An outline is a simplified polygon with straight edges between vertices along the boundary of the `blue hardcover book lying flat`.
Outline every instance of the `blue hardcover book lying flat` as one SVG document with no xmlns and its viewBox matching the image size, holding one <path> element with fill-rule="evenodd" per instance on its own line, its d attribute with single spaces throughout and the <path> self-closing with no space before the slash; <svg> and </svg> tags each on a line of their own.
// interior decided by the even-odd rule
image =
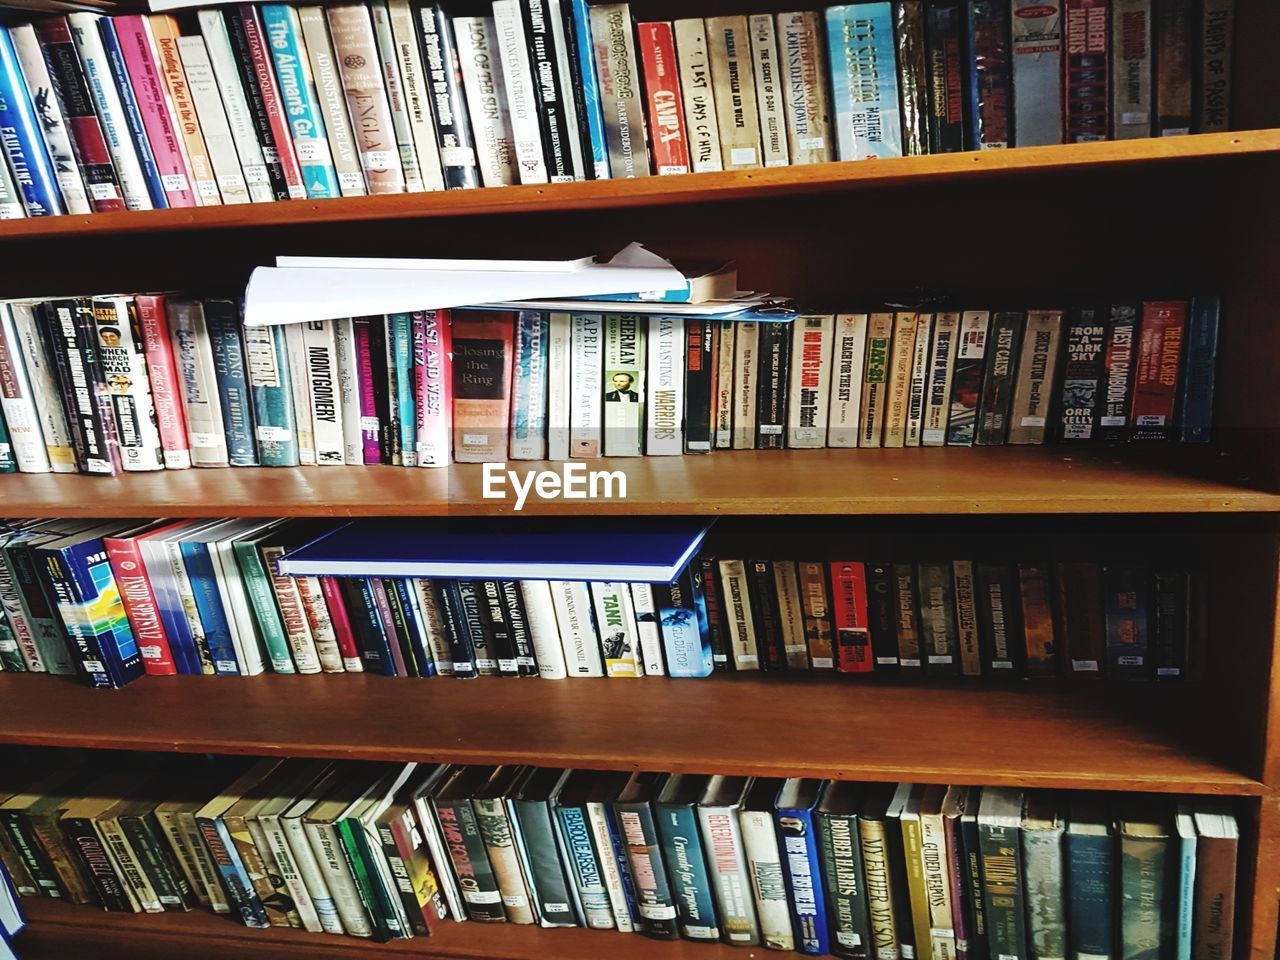
<svg viewBox="0 0 1280 960">
<path fill-rule="evenodd" d="M 644 517 L 619 519 L 597 518 L 514 521 L 510 519 L 462 518 L 377 519 L 352 521 L 280 558 L 279 570 L 286 575 L 450 577 L 468 579 L 611 581 L 669 583 L 676 579 L 700 546 L 711 523 L 705 520 Z"/>
</svg>

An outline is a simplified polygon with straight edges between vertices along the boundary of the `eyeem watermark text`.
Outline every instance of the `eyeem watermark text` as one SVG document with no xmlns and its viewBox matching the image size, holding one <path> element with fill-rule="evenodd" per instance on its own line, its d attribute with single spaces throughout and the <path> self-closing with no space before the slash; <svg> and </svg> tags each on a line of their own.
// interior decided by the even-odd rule
<svg viewBox="0 0 1280 960">
<path fill-rule="evenodd" d="M 485 463 L 482 497 L 486 499 L 505 499 L 509 496 L 508 485 L 515 496 L 514 510 L 521 511 L 531 490 L 541 499 L 625 499 L 627 495 L 627 477 L 623 471 L 588 470 L 586 464 L 579 462 L 566 462 L 559 465 L 559 469 L 543 469 L 519 471 L 506 469 L 506 464 Z"/>
</svg>

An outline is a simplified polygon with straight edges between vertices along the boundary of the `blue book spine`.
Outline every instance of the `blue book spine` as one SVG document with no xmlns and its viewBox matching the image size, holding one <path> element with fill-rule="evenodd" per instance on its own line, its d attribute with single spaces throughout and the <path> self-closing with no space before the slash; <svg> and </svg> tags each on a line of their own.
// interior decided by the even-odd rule
<svg viewBox="0 0 1280 960">
<path fill-rule="evenodd" d="M 606 819 L 611 843 L 631 921 L 636 930 L 642 929 L 643 923 L 636 883 L 632 871 L 620 825 L 614 813 L 611 809 Z"/>
<path fill-rule="evenodd" d="M 1190 835 L 1180 836 L 1179 875 L 1176 940 L 1177 952 L 1177 960 L 1192 960 L 1193 920 L 1196 862 L 1196 838 L 1193 826 Z"/>
<path fill-rule="evenodd" d="M 263 25 L 273 58 L 283 106 L 288 120 L 308 199 L 340 197 L 340 186 L 329 148 L 324 121 L 301 40 L 298 16 L 293 7 L 283 4 L 265 4 L 260 9 Z"/>
<path fill-rule="evenodd" d="M 425 626 L 414 592 L 407 578 L 389 578 L 383 581 L 392 587 L 404 616 L 407 638 L 419 676 L 428 677 L 435 675 L 435 667 L 429 651 Z"/>
<path fill-rule="evenodd" d="M 654 591 L 668 672 L 671 677 L 707 677 L 714 671 L 714 659 L 711 644 L 710 627 L 699 577 L 687 570 L 671 585 L 655 585 Z"/>
<path fill-rule="evenodd" d="M 660 804 L 655 804 L 657 825 L 662 841 L 664 858 L 672 884 L 682 937 L 689 940 L 718 941 L 720 936 L 695 807 L 691 804 Z"/>
<path fill-rule="evenodd" d="M 1113 836 L 1079 834 L 1068 831 L 1066 835 L 1066 849 L 1068 881 L 1068 925 L 1075 955 L 1108 958 L 1113 955 L 1112 945 L 1115 910 L 1115 840 Z"/>
<path fill-rule="evenodd" d="M 390 647 L 390 642 L 380 614 L 369 578 L 353 578 L 343 581 L 344 593 L 348 600 L 348 610 L 359 644 L 366 671 L 381 673 L 388 676 L 396 676 L 396 670 Z"/>
<path fill-rule="evenodd" d="M 223 415 L 223 423 L 230 464 L 234 466 L 257 466 L 258 458 L 254 437 L 255 431 L 253 410 L 238 308 L 230 300 L 205 300 L 206 321 Z"/>
<path fill-rule="evenodd" d="M 11 439 L 2 416 L 0 418 L 0 473 L 9 473 L 16 472 L 17 468 L 16 461 L 12 450 Z"/>
<path fill-rule="evenodd" d="M 168 576 L 151 577 L 148 573 L 156 603 L 157 609 L 179 673 L 184 675 L 201 674 L 202 670 L 196 644 L 176 591 L 171 587 Z"/>
<path fill-rule="evenodd" d="M 540 311 L 520 311 L 516 320 L 514 362 L 515 371 L 512 402 L 512 435 L 510 452 L 513 459 L 544 459 L 546 455 L 547 403 L 548 375 L 547 366 L 548 332 L 549 320 Z"/>
<path fill-rule="evenodd" d="M 826 9 L 826 20 L 837 143 L 837 155 L 840 160 L 899 157 L 903 155 L 900 100 L 897 77 L 892 7 L 888 1 L 835 6 Z"/>
<path fill-rule="evenodd" d="M 37 555 L 44 559 L 57 599 L 62 620 L 80 656 L 80 665 L 93 687 L 121 687 L 142 675 L 144 671 L 141 655 L 131 630 L 106 552 L 101 539 L 87 541 L 59 550 L 37 550 Z"/>
<path fill-rule="evenodd" d="M 555 810 L 572 880 L 578 892 L 587 927 L 597 929 L 611 929 L 614 925 L 611 905 L 584 806 L 557 806 Z"/>
<path fill-rule="evenodd" d="M 401 466 L 416 466 L 416 418 L 413 355 L 413 336 L 411 315 L 406 313 L 389 314 L 386 319 L 388 357 L 394 369 L 394 379 L 397 401 L 397 422 L 401 462 Z"/>
<path fill-rule="evenodd" d="M 821 876 L 818 846 L 811 809 L 787 809 L 779 808 L 776 812 L 780 846 L 784 861 L 793 923 L 799 952 L 820 955 L 829 953 L 829 939 L 827 923 L 823 905 L 825 901 Z"/>
<path fill-rule="evenodd" d="M 198 615 L 205 632 L 205 639 L 216 675 L 239 675 L 240 669 L 230 628 L 226 617 L 207 544 L 185 540 L 179 543 L 185 569 L 190 580 Z"/>
<path fill-rule="evenodd" d="M 242 923 L 247 927 L 264 929 L 270 926 L 264 907 L 254 887 L 233 840 L 224 822 L 219 818 L 200 817 L 196 823 L 209 849 L 213 863 L 225 887 L 232 905 Z"/>
<path fill-rule="evenodd" d="M 296 466 L 300 463 L 291 378 L 284 326 L 245 327 L 243 331 L 251 395 L 257 451 L 263 466 Z"/>
<path fill-rule="evenodd" d="M 99 32 L 124 113 L 130 137 L 134 145 L 154 209 L 165 209 L 169 206 L 164 185 L 159 172 L 127 71 L 118 37 L 110 18 L 105 16 L 98 20 Z"/>
<path fill-rule="evenodd" d="M 602 105 L 600 100 L 587 0 L 569 0 L 570 7 L 571 27 L 577 43 L 580 89 L 595 179 L 607 179 L 611 177 Z"/>
<path fill-rule="evenodd" d="M 0 140 L 22 197 L 27 215 L 32 217 L 62 214 L 64 210 L 53 166 L 26 85 L 8 29 L 0 27 Z"/>
<path fill-rule="evenodd" d="M 1185 356 L 1185 365 L 1181 381 L 1182 389 L 1179 405 L 1179 439 L 1183 442 L 1208 442 L 1211 434 L 1214 387 L 1220 307 L 1219 297 L 1214 296 L 1202 296 L 1192 298 Z"/>
</svg>

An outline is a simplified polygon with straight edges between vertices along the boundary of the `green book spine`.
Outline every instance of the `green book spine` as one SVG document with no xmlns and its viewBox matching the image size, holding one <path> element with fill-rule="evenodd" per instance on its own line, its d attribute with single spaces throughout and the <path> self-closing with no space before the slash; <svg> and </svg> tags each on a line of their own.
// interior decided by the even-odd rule
<svg viewBox="0 0 1280 960">
<path fill-rule="evenodd" d="M 1121 957 L 1125 960 L 1138 960 L 1161 957 L 1162 931 L 1165 909 L 1165 901 L 1173 886 L 1167 882 L 1166 840 L 1123 836 L 1121 843 Z"/>
<path fill-rule="evenodd" d="M 855 960 L 866 960 L 872 939 L 862 858 L 859 847 L 858 816 L 819 812 L 817 819 L 820 843 L 820 851 L 833 954 Z"/>
<path fill-rule="evenodd" d="M 283 674 L 295 673 L 295 667 L 291 656 L 287 637 L 277 608 L 271 583 L 255 545 L 247 541 L 233 543 L 233 551 L 260 630 L 274 671 Z"/>
<path fill-rule="evenodd" d="M 991 956 L 1014 960 L 1027 958 L 1025 924 L 1023 916 L 1022 867 L 1019 845 L 1019 830 L 1015 827 L 980 822 L 979 826 L 983 881 L 983 903 Z"/>
<path fill-rule="evenodd" d="M 141 868 L 148 878 L 160 902 L 166 911 L 186 911 L 189 907 L 187 897 L 188 891 L 184 882 L 180 885 L 160 839 L 150 828 L 143 817 L 120 817 L 120 828 L 138 856 Z"/>
<path fill-rule="evenodd" d="M 374 928 L 374 939 L 382 942 L 401 935 L 393 914 L 388 915 L 377 893 L 377 884 L 373 865 L 367 858 L 366 845 L 362 844 L 363 829 L 357 821 L 347 818 L 337 822 L 336 826 L 345 857 L 349 865 L 361 900 Z M 396 929 L 393 933 L 393 922 Z"/>
</svg>

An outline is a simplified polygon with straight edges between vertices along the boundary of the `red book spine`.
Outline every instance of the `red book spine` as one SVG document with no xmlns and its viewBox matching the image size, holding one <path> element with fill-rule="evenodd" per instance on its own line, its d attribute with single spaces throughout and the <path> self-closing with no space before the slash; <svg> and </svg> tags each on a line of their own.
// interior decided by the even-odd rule
<svg viewBox="0 0 1280 960">
<path fill-rule="evenodd" d="M 118 538 L 106 537 L 103 541 L 115 581 L 134 637 L 137 643 L 146 673 L 153 675 L 173 675 L 178 672 L 136 538 Z"/>
<path fill-rule="evenodd" d="M 1085 142 L 1109 139 L 1109 56 L 1108 27 L 1110 19 L 1110 0 L 1066 0 L 1064 15 L 1064 36 L 1066 52 L 1065 77 L 1065 142 Z"/>
<path fill-rule="evenodd" d="M 164 464 L 167 469 L 185 469 L 191 466 L 187 427 L 181 401 L 179 379 L 173 353 L 164 296 L 139 295 L 135 298 L 146 363 L 164 456 Z"/>
<path fill-rule="evenodd" d="M 447 310 L 430 310 L 412 313 L 412 331 L 414 354 L 416 437 L 418 465 L 426 467 L 447 466 L 451 460 L 452 370 L 451 316 Z"/>
<path fill-rule="evenodd" d="M 238 9 L 252 57 L 252 64 L 265 110 L 268 116 L 290 198 L 304 199 L 308 196 L 295 150 L 287 111 L 283 104 L 259 13 L 253 5 L 241 4 Z"/>
<path fill-rule="evenodd" d="M 1174 411 L 1185 340 L 1187 304 L 1181 301 L 1155 301 L 1143 303 L 1130 422 L 1131 426 L 1130 439 L 1134 441 L 1169 440 L 1174 436 Z"/>
<path fill-rule="evenodd" d="M 104 134 L 74 45 L 66 17 L 43 17 L 33 22 L 58 100 L 62 108 L 75 158 L 85 178 L 91 209 L 95 212 L 112 212 L 127 209 L 119 187 Z"/>
<path fill-rule="evenodd" d="M 873 671 L 874 663 L 868 626 L 868 612 L 866 582 L 864 566 L 862 562 L 840 562 L 832 561 L 830 565 L 832 592 L 832 615 L 836 644 L 836 667 L 839 672 L 854 673 L 868 673 Z"/>
<path fill-rule="evenodd" d="M 689 173 L 689 155 L 682 111 L 678 70 L 672 25 L 668 21 L 637 24 L 637 38 L 643 65 L 644 81 L 648 96 L 648 117 L 653 149 L 655 169 L 659 175 Z"/>
<path fill-rule="evenodd" d="M 332 577 L 318 577 L 330 616 L 345 670 L 349 672 L 364 672 L 355 635 L 337 579 Z"/>
<path fill-rule="evenodd" d="M 363 460 L 364 464 L 380 464 L 382 460 L 380 437 L 381 426 L 378 414 L 375 387 L 373 380 L 373 354 L 371 322 L 381 322 L 381 318 L 357 317 L 353 319 L 353 346 L 358 378 L 357 389 L 360 407 Z"/>
</svg>

